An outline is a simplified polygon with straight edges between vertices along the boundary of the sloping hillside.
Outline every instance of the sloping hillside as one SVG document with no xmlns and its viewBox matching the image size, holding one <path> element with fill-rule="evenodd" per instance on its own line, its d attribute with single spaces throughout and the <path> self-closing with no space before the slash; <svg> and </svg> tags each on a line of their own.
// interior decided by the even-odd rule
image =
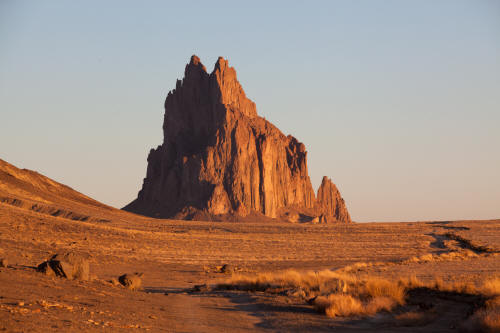
<svg viewBox="0 0 500 333">
<path fill-rule="evenodd" d="M 119 210 L 103 204 L 84 195 L 68 187 L 34 171 L 24 169 L 20 169 L 9 163 L 0 159 L 0 202 L 21 208 L 31 210 L 45 214 L 76 220 L 84 221 L 109 222 L 110 214 L 116 215 Z"/>
</svg>

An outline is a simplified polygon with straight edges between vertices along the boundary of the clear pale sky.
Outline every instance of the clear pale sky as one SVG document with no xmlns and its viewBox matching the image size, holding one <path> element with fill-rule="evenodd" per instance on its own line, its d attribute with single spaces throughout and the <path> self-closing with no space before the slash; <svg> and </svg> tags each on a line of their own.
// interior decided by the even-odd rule
<svg viewBox="0 0 500 333">
<path fill-rule="evenodd" d="M 317 188 L 323 175 L 329 175 L 340 190 L 355 221 L 396 221 L 500 218 L 500 1 L 277 1 L 78 1 L 2 1 L 0 5 L 0 158 L 23 168 L 33 169 L 107 204 L 120 208 L 135 198 L 145 177 L 148 151 L 162 142 L 163 103 L 168 91 L 174 88 L 192 54 L 197 54 L 210 72 L 218 56 L 228 58 L 249 98 L 256 102 L 259 114 L 305 143 L 308 151 L 308 166 L 313 186 Z"/>
</svg>

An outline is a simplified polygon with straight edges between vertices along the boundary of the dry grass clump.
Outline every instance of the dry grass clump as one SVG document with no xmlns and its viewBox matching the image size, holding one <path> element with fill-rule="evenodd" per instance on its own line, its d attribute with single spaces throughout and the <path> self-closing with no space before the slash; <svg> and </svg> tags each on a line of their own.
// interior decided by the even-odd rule
<svg viewBox="0 0 500 333">
<path fill-rule="evenodd" d="M 364 308 L 362 303 L 358 299 L 346 294 L 331 294 L 327 296 L 320 296 L 315 299 L 313 305 L 316 311 L 323 313 L 330 317 L 345 316 L 349 316 L 358 315 L 364 312 Z"/>
<path fill-rule="evenodd" d="M 330 317 L 346 316 L 365 315 L 373 315 L 382 311 L 390 311 L 397 306 L 405 304 L 406 291 L 404 286 L 398 282 L 393 282 L 378 278 L 368 278 L 364 280 L 359 280 L 346 284 L 345 292 L 328 294 L 326 297 L 321 296 L 314 299 L 313 304 L 318 311 L 323 312 Z"/>
<path fill-rule="evenodd" d="M 487 295 L 500 295 L 500 277 L 495 277 L 485 281 L 481 287 L 483 293 Z"/>
<path fill-rule="evenodd" d="M 478 286 L 471 283 L 444 282 L 440 277 L 426 283 L 413 276 L 392 281 L 376 277 L 367 276 L 363 278 L 340 271 L 299 272 L 294 270 L 288 270 L 283 272 L 273 273 L 261 273 L 253 276 L 237 274 L 233 275 L 227 283 L 218 285 L 218 289 L 231 289 L 251 291 L 262 291 L 300 297 L 313 306 L 315 310 L 330 317 L 369 316 L 382 311 L 390 312 L 399 306 L 405 305 L 408 292 L 418 289 L 425 289 L 436 292 L 479 296 L 486 301 L 484 306 L 469 319 L 468 325 L 483 327 L 485 331 L 494 331 L 500 329 L 500 277 L 493 278 Z M 420 326 L 425 325 L 434 320 L 438 315 L 433 309 L 424 311 L 410 311 L 393 316 L 398 326 Z"/>
<path fill-rule="evenodd" d="M 373 298 L 380 297 L 384 297 L 389 298 L 393 300 L 398 304 L 404 304 L 406 293 L 406 289 L 404 285 L 400 282 L 396 282 L 390 281 L 384 279 L 376 278 L 367 278 L 364 287 L 364 292 L 368 295 Z"/>
<path fill-rule="evenodd" d="M 373 315 L 381 311 L 389 311 L 399 304 L 393 299 L 386 296 L 380 296 L 371 298 L 365 302 L 362 301 L 358 298 L 348 294 L 331 294 L 327 296 L 319 296 L 314 299 L 312 303 L 314 308 L 317 312 L 324 313 L 329 317 L 344 317 L 366 315 Z"/>
<path fill-rule="evenodd" d="M 286 271 L 275 273 L 261 273 L 254 276 L 238 274 L 234 274 L 227 283 L 217 285 L 221 289 L 231 289 L 253 291 L 269 291 L 272 289 L 280 291 L 287 289 L 295 289 L 299 288 L 309 292 L 334 292 L 347 289 L 347 283 L 353 283 L 356 279 L 350 275 L 341 274 L 328 270 L 317 272 L 307 271 L 309 272 L 300 273 L 294 270 L 286 270 Z"/>
<path fill-rule="evenodd" d="M 410 276 L 412 277 L 400 278 L 399 280 L 401 284 L 405 286 L 407 290 L 418 288 L 424 288 L 441 292 L 449 293 L 472 294 L 485 294 L 482 289 L 482 287 L 478 287 L 470 282 L 447 282 L 443 281 L 440 277 L 436 277 L 432 280 L 425 282 L 420 280 L 415 276 Z"/>
<path fill-rule="evenodd" d="M 421 263 L 441 261 L 445 261 L 464 260 L 480 256 L 473 251 L 468 249 L 463 249 L 465 250 L 447 252 L 439 254 L 427 254 L 419 256 L 414 256 L 401 262 L 404 264 L 413 263 Z"/>
<path fill-rule="evenodd" d="M 317 311 L 324 313 L 331 317 L 362 315 L 372 315 L 381 311 L 389 311 L 398 305 L 405 304 L 405 286 L 399 282 L 392 282 L 387 280 L 371 277 L 362 280 L 353 275 L 326 270 L 318 272 L 310 272 L 300 273 L 294 270 L 288 270 L 280 273 L 262 273 L 255 276 L 235 275 L 225 284 L 219 284 L 218 289 L 232 289 L 252 291 L 263 291 L 277 293 L 286 293 L 291 290 L 295 291 L 300 290 L 303 298 L 311 303 Z"/>
</svg>

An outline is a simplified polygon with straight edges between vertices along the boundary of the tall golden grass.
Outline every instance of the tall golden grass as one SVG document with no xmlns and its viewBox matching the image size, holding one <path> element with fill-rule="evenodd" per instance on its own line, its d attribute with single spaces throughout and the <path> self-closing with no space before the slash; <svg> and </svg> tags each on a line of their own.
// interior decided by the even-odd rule
<svg viewBox="0 0 500 333">
<path fill-rule="evenodd" d="M 299 291 L 298 295 L 311 302 L 316 310 L 332 317 L 340 316 L 371 315 L 381 311 L 389 311 L 398 305 L 405 304 L 405 286 L 399 282 L 393 282 L 379 278 L 360 279 L 353 275 L 326 270 L 317 272 L 308 272 L 300 273 L 294 270 L 288 270 L 280 273 L 263 273 L 252 276 L 236 274 L 226 283 L 218 286 L 222 288 L 255 291 L 281 292 L 289 290 Z"/>
<path fill-rule="evenodd" d="M 384 311 L 390 312 L 397 307 L 405 304 L 408 293 L 411 289 L 422 288 L 442 292 L 472 295 L 477 295 L 487 300 L 482 308 L 477 311 L 468 319 L 468 325 L 482 327 L 484 331 L 495 331 L 500 330 L 500 276 L 485 281 L 479 285 L 471 283 L 457 283 L 445 282 L 439 278 L 426 282 L 421 281 L 414 276 L 393 280 L 389 280 L 371 276 L 360 277 L 341 271 L 335 271 L 325 270 L 317 272 L 310 271 L 304 272 L 299 272 L 295 270 L 287 270 L 281 272 L 250 275 L 235 274 L 226 283 L 217 285 L 219 289 L 232 289 L 252 291 L 265 291 L 271 293 L 283 293 L 300 297 L 312 305 L 319 312 L 331 317 L 368 316 Z M 403 324 L 411 322 L 416 323 L 428 323 L 439 315 L 435 313 L 411 312 L 397 314 L 394 318 Z"/>
</svg>

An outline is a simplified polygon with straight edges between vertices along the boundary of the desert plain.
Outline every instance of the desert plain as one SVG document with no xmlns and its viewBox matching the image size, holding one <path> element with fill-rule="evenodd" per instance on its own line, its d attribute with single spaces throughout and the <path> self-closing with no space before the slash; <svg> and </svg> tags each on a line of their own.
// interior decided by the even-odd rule
<svg viewBox="0 0 500 333">
<path fill-rule="evenodd" d="M 320 332 L 327 331 L 350 332 L 417 332 L 478 331 L 482 329 L 469 321 L 473 313 L 484 305 L 488 298 L 473 293 L 443 290 L 452 285 L 480 286 L 485 281 L 498 278 L 500 271 L 500 220 L 476 221 L 433 221 L 386 223 L 293 223 L 281 221 L 240 222 L 186 221 L 148 218 L 107 206 L 33 171 L 19 169 L 0 160 L 0 256 L 3 260 L 0 270 L 0 330 L 11 332 L 55 332 L 128 331 L 177 332 Z M 327 316 L 312 305 L 307 291 L 293 289 L 286 282 L 251 288 L 237 283 L 261 274 L 300 276 L 305 273 L 320 278 L 325 271 L 353 276 L 357 279 L 415 279 L 437 288 L 405 290 L 405 303 L 371 315 Z M 42 274 L 35 268 L 53 253 L 72 251 L 89 259 L 91 278 L 87 281 L 73 280 Z M 115 283 L 119 275 L 136 272 L 143 273 L 141 286 L 134 291 Z M 425 319 L 407 320 L 404 313 L 427 312 Z"/>
</svg>

